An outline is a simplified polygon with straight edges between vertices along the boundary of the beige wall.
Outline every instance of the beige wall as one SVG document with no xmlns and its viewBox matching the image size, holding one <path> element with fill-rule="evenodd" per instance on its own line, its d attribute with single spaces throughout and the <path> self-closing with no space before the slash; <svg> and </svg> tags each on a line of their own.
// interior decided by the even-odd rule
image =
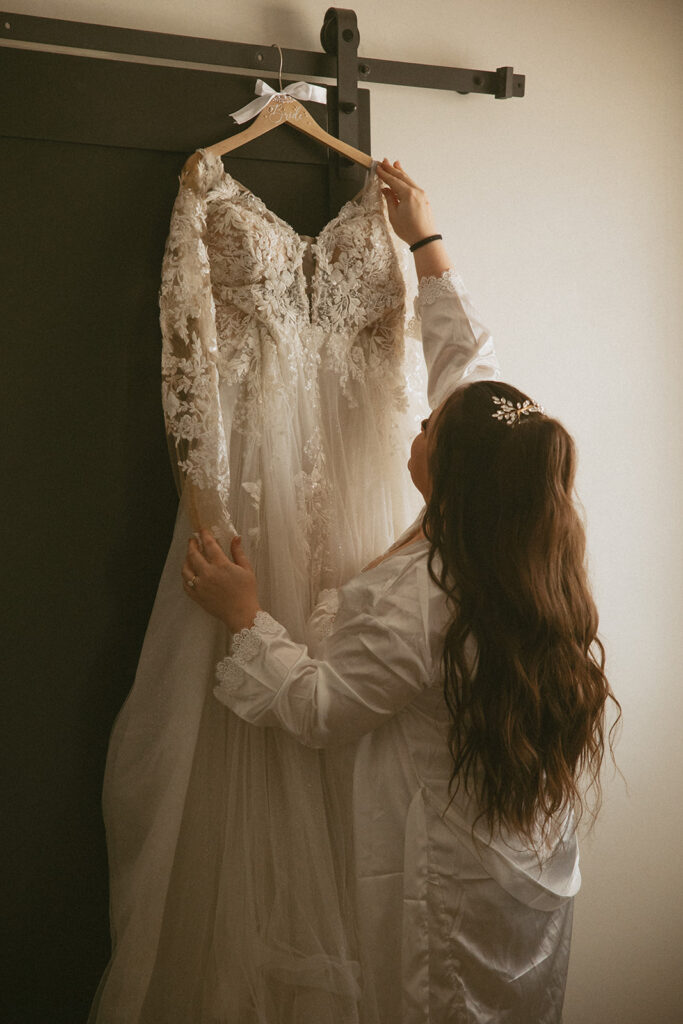
<svg viewBox="0 0 683 1024">
<path fill-rule="evenodd" d="M 527 97 L 511 101 L 383 86 L 372 87 L 373 155 L 399 157 L 408 171 L 426 187 L 456 264 L 495 334 L 505 375 L 562 418 L 577 438 L 581 457 L 579 490 L 587 513 L 591 567 L 612 682 L 625 711 L 617 758 L 629 785 L 607 775 L 604 812 L 583 848 L 584 885 L 578 900 L 564 1024 L 673 1024 L 682 1018 L 681 781 L 683 777 L 681 645 L 681 329 L 681 128 L 683 3 L 670 0 L 394 0 L 356 0 L 362 55 L 488 69 L 509 63 L 527 76 Z M 46 0 L 32 3 L 10 0 L 14 11 L 184 34 L 315 49 L 326 3 L 190 0 Z"/>
</svg>

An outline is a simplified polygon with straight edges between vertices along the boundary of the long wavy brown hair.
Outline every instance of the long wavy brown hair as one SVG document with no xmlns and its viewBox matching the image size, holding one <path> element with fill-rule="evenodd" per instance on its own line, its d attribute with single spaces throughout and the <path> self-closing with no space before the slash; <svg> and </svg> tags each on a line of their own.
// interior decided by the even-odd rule
<svg viewBox="0 0 683 1024">
<path fill-rule="evenodd" d="M 598 615 L 587 578 L 584 528 L 573 499 L 576 459 L 574 441 L 560 422 L 538 411 L 516 417 L 513 424 L 493 417 L 499 409 L 492 396 L 523 404 L 529 397 L 502 382 L 480 381 L 459 388 L 441 407 L 430 438 L 431 491 L 422 528 L 430 542 L 429 573 L 450 600 L 454 616 L 445 638 L 443 657 L 444 692 L 451 718 L 449 746 L 453 761 L 450 793 L 461 785 L 474 794 L 491 833 L 501 828 L 524 839 L 537 850 L 557 823 L 572 809 L 577 821 L 586 809 L 593 820 L 601 802 L 600 771 L 607 743 L 612 750 L 612 733 L 622 713 L 604 673 L 605 651 L 597 633 Z M 613 700 L 617 717 L 608 733 L 606 724 L 607 700 Z"/>
</svg>

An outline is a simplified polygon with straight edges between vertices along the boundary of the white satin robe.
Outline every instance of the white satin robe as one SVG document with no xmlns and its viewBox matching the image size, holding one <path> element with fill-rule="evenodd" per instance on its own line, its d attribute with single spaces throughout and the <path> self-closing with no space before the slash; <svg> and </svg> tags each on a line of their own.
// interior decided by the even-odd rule
<svg viewBox="0 0 683 1024">
<path fill-rule="evenodd" d="M 446 741 L 449 720 L 441 685 L 441 651 L 449 616 L 442 591 L 432 582 L 427 569 L 428 543 L 423 539 L 395 552 L 336 591 L 325 591 L 308 624 L 308 645 L 293 642 L 283 626 L 261 611 L 253 627 L 234 638 L 230 655 L 218 664 L 215 697 L 252 724 L 283 729 L 307 746 L 324 749 L 349 776 L 348 823 L 354 846 L 353 886 L 359 935 L 363 995 L 362 1020 L 387 1024 L 556 1024 L 560 1021 L 569 954 L 573 901 L 580 884 L 577 843 L 571 820 L 558 823 L 558 838 L 540 866 L 535 855 L 510 836 L 489 840 L 482 825 L 471 832 L 477 809 L 461 791 L 447 808 L 451 762 Z M 450 271 L 441 278 L 422 279 L 416 303 L 428 372 L 430 405 L 434 407 L 463 382 L 499 377 L 492 339 L 477 317 L 459 278 Z"/>
</svg>

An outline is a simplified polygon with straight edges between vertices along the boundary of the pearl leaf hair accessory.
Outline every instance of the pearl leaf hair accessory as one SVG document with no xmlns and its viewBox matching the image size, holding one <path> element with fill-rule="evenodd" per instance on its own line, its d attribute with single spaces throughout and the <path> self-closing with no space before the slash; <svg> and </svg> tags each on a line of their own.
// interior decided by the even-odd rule
<svg viewBox="0 0 683 1024">
<path fill-rule="evenodd" d="M 523 403 L 517 402 L 515 406 L 511 401 L 504 398 L 496 396 L 492 396 L 492 402 L 500 408 L 492 414 L 492 417 L 505 422 L 510 426 L 514 426 L 520 421 L 522 416 L 535 412 L 544 413 L 545 411 L 543 407 L 527 399 Z"/>
</svg>

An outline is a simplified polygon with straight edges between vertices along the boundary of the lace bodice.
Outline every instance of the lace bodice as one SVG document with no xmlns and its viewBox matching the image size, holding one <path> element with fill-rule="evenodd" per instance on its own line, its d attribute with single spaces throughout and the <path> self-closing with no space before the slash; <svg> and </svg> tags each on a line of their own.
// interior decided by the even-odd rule
<svg viewBox="0 0 683 1024">
<path fill-rule="evenodd" d="M 219 158 L 207 156 L 207 245 L 212 271 L 212 282 L 217 303 L 237 306 L 254 323 L 261 323 L 270 330 L 295 324 L 300 330 L 314 324 L 324 330 L 353 335 L 382 316 L 386 309 L 401 307 L 405 296 L 402 280 L 393 273 L 396 257 L 381 204 L 377 179 L 371 179 L 355 199 L 348 201 L 314 240 L 298 234 L 292 227 L 266 207 L 263 201 L 227 174 Z M 309 302 L 302 259 L 310 245 L 315 259 Z"/>
</svg>

